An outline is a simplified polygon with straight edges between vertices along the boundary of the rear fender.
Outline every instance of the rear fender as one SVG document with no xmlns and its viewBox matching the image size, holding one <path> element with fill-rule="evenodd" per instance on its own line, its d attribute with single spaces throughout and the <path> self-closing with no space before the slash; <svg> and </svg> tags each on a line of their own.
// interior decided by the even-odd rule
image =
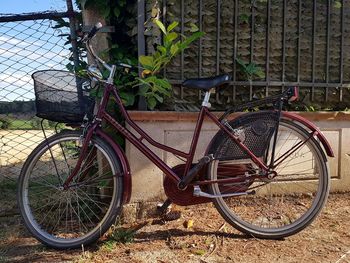
<svg viewBox="0 0 350 263">
<path fill-rule="evenodd" d="M 287 112 L 282 112 L 282 118 L 288 119 L 296 122 L 299 124 L 301 124 L 307 128 L 312 131 L 319 140 L 323 146 L 324 149 L 329 157 L 334 157 L 334 154 L 332 149 L 329 143 L 325 137 L 319 129 L 313 123 L 308 120 L 304 118 L 299 115 L 293 113 Z"/>
<path fill-rule="evenodd" d="M 118 144 L 116 144 L 114 140 L 107 134 L 100 129 L 96 129 L 96 135 L 104 140 L 111 146 L 118 158 L 119 159 L 122 170 L 123 184 L 123 204 L 130 202 L 131 195 L 132 189 L 132 181 L 129 164 L 124 152 Z"/>
</svg>

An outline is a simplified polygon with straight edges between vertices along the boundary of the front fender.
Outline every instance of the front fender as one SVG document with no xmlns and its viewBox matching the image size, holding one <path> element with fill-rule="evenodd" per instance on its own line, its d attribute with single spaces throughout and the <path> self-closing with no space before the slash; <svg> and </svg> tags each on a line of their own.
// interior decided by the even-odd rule
<svg viewBox="0 0 350 263">
<path fill-rule="evenodd" d="M 291 119 L 289 120 L 295 121 L 302 124 L 304 126 L 311 130 L 313 132 L 315 132 L 315 134 L 322 144 L 326 152 L 329 157 L 334 157 L 334 154 L 332 149 L 329 143 L 325 137 L 319 129 L 313 123 L 297 114 L 288 112 L 282 112 L 282 118 Z"/>
<path fill-rule="evenodd" d="M 96 129 L 96 135 L 100 137 L 108 143 L 112 148 L 119 159 L 120 161 L 121 167 L 123 171 L 122 178 L 123 176 L 123 203 L 125 204 L 129 202 L 130 202 L 131 195 L 132 189 L 132 181 L 129 164 L 124 152 L 118 144 L 107 134 L 100 129 Z"/>
</svg>

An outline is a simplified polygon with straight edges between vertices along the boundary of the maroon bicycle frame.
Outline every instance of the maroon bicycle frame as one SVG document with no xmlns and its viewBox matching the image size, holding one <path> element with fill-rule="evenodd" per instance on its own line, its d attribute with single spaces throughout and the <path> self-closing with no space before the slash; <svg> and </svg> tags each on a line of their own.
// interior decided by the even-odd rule
<svg viewBox="0 0 350 263">
<path fill-rule="evenodd" d="M 248 154 L 253 162 L 263 171 L 268 172 L 270 168 L 259 158 L 252 153 L 239 139 L 235 137 L 227 127 L 218 120 L 220 119 L 210 112 L 207 107 L 203 106 L 201 107 L 195 128 L 190 148 L 188 153 L 183 152 L 155 141 L 138 126 L 130 117 L 123 104 L 115 86 L 110 84 L 107 84 L 94 121 L 87 131 L 78 162 L 72 173 L 67 179 L 64 184 L 64 187 L 67 187 L 71 181 L 78 173 L 89 143 L 95 131 L 97 131 L 101 125 L 102 120 L 104 120 L 115 128 L 119 132 L 157 166 L 161 170 L 168 176 L 173 179 L 177 184 L 182 179 L 171 168 L 143 143 L 144 139 L 153 146 L 186 159 L 185 167 L 183 177 L 190 171 L 196 149 L 203 122 L 206 116 L 210 119 L 234 141 L 242 150 Z M 128 124 L 139 134 L 139 138 L 115 120 L 106 110 L 107 104 L 112 93 L 120 110 L 127 124 Z M 333 153 L 324 137 L 314 125 L 305 120 L 304 122 L 307 127 L 311 129 L 310 138 L 314 136 L 319 136 L 328 154 L 332 157 Z M 307 142 L 309 140 L 305 140 L 299 147 Z M 288 155 L 292 154 L 295 150 L 288 152 Z M 292 119 L 296 118 L 291 115 Z M 297 121 L 301 121 L 300 117 Z M 210 181 L 206 181 L 206 183 L 210 183 Z"/>
<path fill-rule="evenodd" d="M 209 111 L 207 107 L 202 106 L 200 110 L 189 151 L 188 153 L 183 152 L 155 141 L 138 126 L 130 117 L 124 106 L 118 93 L 114 85 L 107 84 L 96 115 L 95 121 L 87 131 L 79 159 L 75 168 L 65 182 L 64 185 L 66 188 L 79 171 L 85 153 L 86 153 L 88 144 L 95 131 L 100 125 L 103 119 L 109 124 L 110 124 L 157 166 L 161 170 L 168 176 L 169 176 L 178 183 L 181 179 L 171 168 L 145 145 L 142 141 L 145 140 L 152 145 L 163 150 L 186 159 L 185 169 L 183 176 L 187 174 L 192 164 L 204 118 L 207 116 L 219 127 L 227 133 L 241 148 L 244 151 L 250 156 L 252 160 L 258 167 L 267 172 L 269 168 L 243 144 L 220 122 L 216 116 Z M 140 136 L 137 137 L 113 118 L 106 110 L 107 104 L 112 93 L 120 110 L 125 120 Z"/>
</svg>

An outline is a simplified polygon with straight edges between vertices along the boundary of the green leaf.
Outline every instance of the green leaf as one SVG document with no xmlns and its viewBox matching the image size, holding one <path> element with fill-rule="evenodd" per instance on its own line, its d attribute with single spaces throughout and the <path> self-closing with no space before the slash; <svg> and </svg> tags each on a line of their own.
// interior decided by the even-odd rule
<svg viewBox="0 0 350 263">
<path fill-rule="evenodd" d="M 342 5 L 341 1 L 334 1 L 334 8 L 340 9 L 341 7 L 342 9 Z"/>
<path fill-rule="evenodd" d="M 104 90 L 103 92 L 103 88 L 99 88 L 97 87 L 95 88 L 90 90 L 90 92 L 89 92 L 91 97 L 102 98 Z"/>
<path fill-rule="evenodd" d="M 109 6 L 104 6 L 99 9 L 100 13 L 104 18 L 108 18 L 108 17 L 110 14 L 111 10 Z"/>
<path fill-rule="evenodd" d="M 120 96 L 123 101 L 125 106 L 132 106 L 134 104 L 135 100 L 135 95 L 129 92 L 119 92 L 120 94 Z"/>
<path fill-rule="evenodd" d="M 160 20 L 156 19 L 153 20 L 154 22 L 165 35 L 167 34 L 167 32 L 164 25 Z"/>
<path fill-rule="evenodd" d="M 115 7 L 113 11 L 114 15 L 117 17 L 119 17 L 121 12 L 121 10 L 117 7 Z"/>
<path fill-rule="evenodd" d="M 260 78 L 262 79 L 265 78 L 265 74 L 262 69 L 258 68 L 257 72 L 254 74 L 256 75 Z"/>
<path fill-rule="evenodd" d="M 194 33 L 189 37 L 184 40 L 180 45 L 180 49 L 185 49 L 194 41 L 198 39 L 204 35 L 204 32 L 196 32 Z"/>
<path fill-rule="evenodd" d="M 238 58 L 236 58 L 236 61 L 241 68 L 245 71 L 246 71 L 247 66 L 244 61 Z"/>
<path fill-rule="evenodd" d="M 255 64 L 253 63 L 249 63 L 246 67 L 246 73 L 250 75 L 254 75 L 256 72 L 257 68 Z"/>
<path fill-rule="evenodd" d="M 147 69 L 152 69 L 154 62 L 154 60 L 152 56 L 140 56 L 139 59 L 141 65 Z"/>
<path fill-rule="evenodd" d="M 164 39 L 164 42 L 169 43 L 173 42 L 178 36 L 178 34 L 174 32 L 170 32 L 172 33 L 167 34 Z"/>
<path fill-rule="evenodd" d="M 167 27 L 167 31 L 168 33 L 174 29 L 178 26 L 179 22 L 175 21 L 173 22 Z"/>
<path fill-rule="evenodd" d="M 176 45 L 172 45 L 170 49 L 170 52 L 172 56 L 175 56 L 179 50 L 178 44 L 174 44 Z"/>
<path fill-rule="evenodd" d="M 242 14 L 239 16 L 239 20 L 243 21 L 241 22 L 244 23 L 249 24 L 249 20 L 250 16 L 247 14 Z"/>
<path fill-rule="evenodd" d="M 157 48 L 161 53 L 162 55 L 166 55 L 167 51 L 165 47 L 160 45 L 158 45 Z"/>
<path fill-rule="evenodd" d="M 163 103 L 163 97 L 159 96 L 158 94 L 154 93 L 153 95 L 156 99 L 157 100 L 161 103 Z"/>
<path fill-rule="evenodd" d="M 120 7 L 121 7 L 125 6 L 126 2 L 126 0 L 118 0 L 117 2 Z"/>
<path fill-rule="evenodd" d="M 171 84 L 165 79 L 161 79 L 157 78 L 154 80 L 156 84 L 167 90 L 171 89 Z"/>
<path fill-rule="evenodd" d="M 69 71 L 73 72 L 74 70 L 74 65 L 70 63 L 68 63 L 67 65 L 66 63 L 66 67 Z"/>
<path fill-rule="evenodd" d="M 147 99 L 147 103 L 149 108 L 152 110 L 154 109 L 157 103 L 156 99 L 153 97 L 151 97 Z"/>
<path fill-rule="evenodd" d="M 148 86 L 142 86 L 138 89 L 140 90 L 138 91 L 137 95 L 144 96 L 145 96 L 146 92 L 148 92 L 148 91 L 150 87 Z"/>
<path fill-rule="evenodd" d="M 190 31 L 190 32 L 194 32 L 192 33 L 197 32 L 199 31 L 199 30 L 198 26 L 195 24 L 191 23 L 190 26 L 191 26 Z"/>
</svg>

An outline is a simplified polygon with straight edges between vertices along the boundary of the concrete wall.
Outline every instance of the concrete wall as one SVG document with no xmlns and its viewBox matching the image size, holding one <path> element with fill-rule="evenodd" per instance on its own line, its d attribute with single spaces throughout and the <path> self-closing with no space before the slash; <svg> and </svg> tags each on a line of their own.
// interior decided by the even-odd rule
<svg viewBox="0 0 350 263">
<path fill-rule="evenodd" d="M 328 158 L 329 162 L 330 172 L 332 178 L 331 191 L 343 191 L 350 190 L 350 114 L 342 112 L 319 112 L 317 113 L 299 113 L 304 117 L 315 123 L 323 132 L 330 143 L 335 154 L 335 158 Z M 196 120 L 197 113 L 156 112 L 130 112 L 131 118 L 155 140 L 159 142 L 188 153 Z M 130 163 L 133 182 L 132 202 L 161 200 L 165 198 L 163 190 L 163 173 L 133 146 L 127 142 L 126 147 L 126 153 Z M 218 129 L 216 125 L 207 120 L 204 123 L 197 150 L 195 157 L 195 161 L 202 157 L 207 145 Z M 182 162 L 171 154 L 150 146 L 159 157 L 169 165 L 172 166 Z"/>
</svg>

